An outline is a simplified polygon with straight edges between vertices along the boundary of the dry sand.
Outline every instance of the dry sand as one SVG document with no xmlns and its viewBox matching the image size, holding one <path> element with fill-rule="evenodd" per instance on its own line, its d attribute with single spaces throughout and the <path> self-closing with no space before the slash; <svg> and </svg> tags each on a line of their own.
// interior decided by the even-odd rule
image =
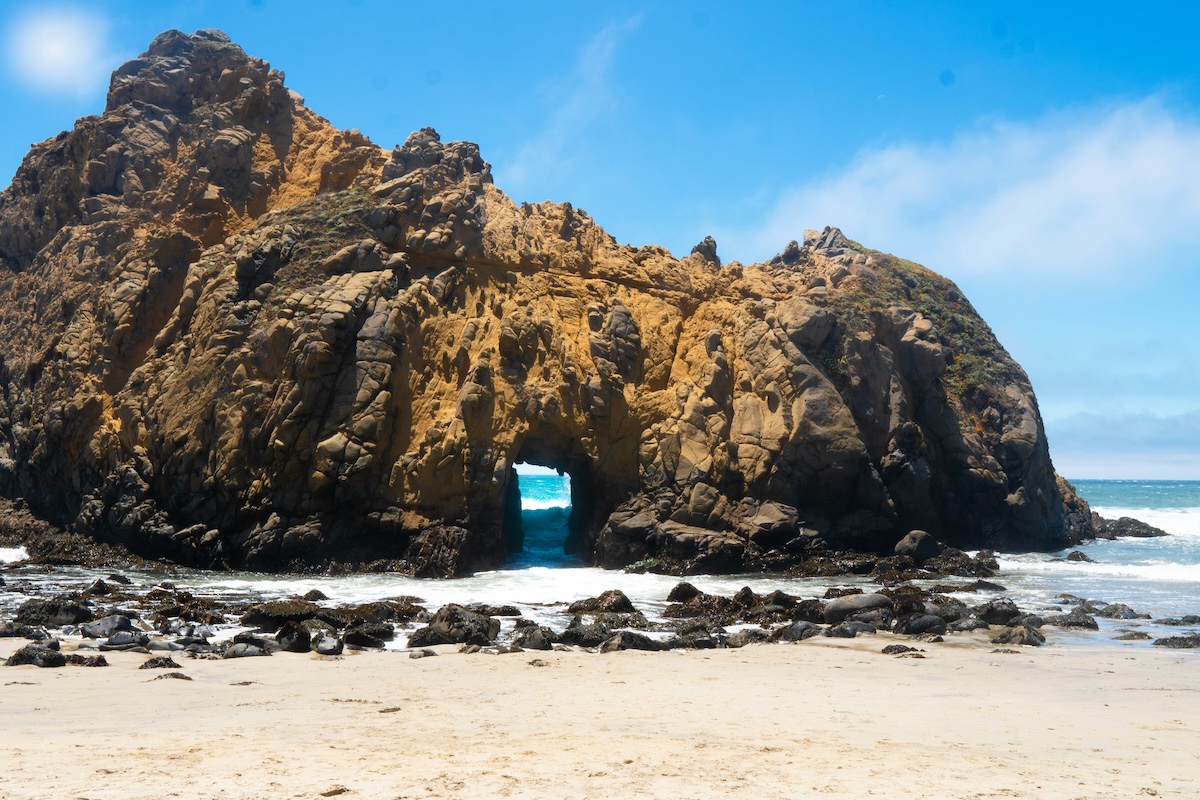
<svg viewBox="0 0 1200 800">
<path fill-rule="evenodd" d="M 463 655 L 444 647 L 438 657 L 415 659 L 393 652 L 351 654 L 337 661 L 292 654 L 222 661 L 176 658 L 193 681 L 154 679 L 162 670 L 138 670 L 146 655 L 109 652 L 110 668 L 0 668 L 0 797 L 7 798 L 491 798 L 800 798 L 1069 798 L 1200 797 L 1200 653 L 1074 643 L 997 655 L 979 638 L 924 645 L 926 659 L 887 657 L 878 651 L 896 638 L 882 635 L 850 641 L 812 640 L 794 645 L 757 645 L 735 650 L 604 654 L 569 652 Z M 6 656 L 25 642 L 3 639 L 0 654 Z"/>
</svg>

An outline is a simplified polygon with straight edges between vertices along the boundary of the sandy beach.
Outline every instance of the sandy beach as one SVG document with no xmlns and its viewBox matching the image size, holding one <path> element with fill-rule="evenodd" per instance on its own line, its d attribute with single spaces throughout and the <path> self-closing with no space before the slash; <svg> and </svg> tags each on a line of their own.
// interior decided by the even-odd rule
<svg viewBox="0 0 1200 800">
<path fill-rule="evenodd" d="M 979 637 L 922 645 L 924 659 L 884 656 L 880 648 L 902 638 L 882 635 L 857 639 L 669 653 L 534 652 L 466 655 L 444 646 L 437 657 L 415 659 L 396 652 L 354 653 L 337 660 L 282 653 L 267 659 L 203 660 L 175 657 L 191 680 L 156 679 L 165 670 L 138 670 L 147 655 L 107 652 L 108 668 L 5 668 L 0 673 L 1 798 L 163 798 L 361 797 L 696 798 L 718 797 L 1065 798 L 1196 797 L 1200 792 L 1200 704 L 1196 653 L 1075 644 L 997 654 Z M 7 656 L 24 641 L 3 640 L 0 655 Z"/>
</svg>

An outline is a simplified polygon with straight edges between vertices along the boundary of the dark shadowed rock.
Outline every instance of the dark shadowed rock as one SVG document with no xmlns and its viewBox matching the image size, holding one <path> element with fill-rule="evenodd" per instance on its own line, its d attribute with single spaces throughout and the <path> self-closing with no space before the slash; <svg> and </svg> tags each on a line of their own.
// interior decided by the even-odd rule
<svg viewBox="0 0 1200 800">
<path fill-rule="evenodd" d="M 75 598 L 64 596 L 50 599 L 34 598 L 26 601 L 19 607 L 14 620 L 17 624 L 32 625 L 49 625 L 58 626 L 76 624 L 87 622 L 94 618 L 94 614 L 87 605 Z"/>
<path fill-rule="evenodd" d="M 1175 649 L 1189 649 L 1200 648 L 1200 634 L 1192 633 L 1191 634 L 1180 636 L 1167 637 L 1154 640 L 1153 644 L 1157 646 Z"/>
<path fill-rule="evenodd" d="M 895 546 L 893 550 L 896 555 L 908 556 L 918 565 L 922 564 L 931 559 L 940 555 L 943 549 L 942 545 L 936 541 L 932 535 L 922 530 L 914 530 L 907 533 Z"/>
<path fill-rule="evenodd" d="M 913 635 L 928 633 L 945 634 L 948 630 L 946 621 L 938 616 L 921 613 L 916 613 L 897 619 L 894 632 L 898 634 Z"/>
<path fill-rule="evenodd" d="M 243 642 L 239 643 L 234 643 L 224 650 L 223 654 L 223 658 L 228 659 L 248 657 L 253 657 L 270 656 L 271 654 L 267 649 L 248 643 Z"/>
<path fill-rule="evenodd" d="M 441 607 L 428 625 L 413 632 L 409 638 L 409 647 L 416 648 L 442 644 L 475 644 L 483 646 L 492 642 L 499 633 L 500 625 L 498 620 L 471 611 L 459 605 L 451 604 Z"/>
<path fill-rule="evenodd" d="M 92 667 L 105 667 L 109 666 L 106 658 L 101 655 L 86 656 L 76 653 L 66 654 L 66 663 L 71 666 Z"/>
<path fill-rule="evenodd" d="M 107 638 L 119 631 L 126 631 L 134 629 L 130 618 L 124 615 L 111 615 L 87 624 L 80 625 L 80 633 L 83 637 L 92 639 Z"/>
<path fill-rule="evenodd" d="M 641 633 L 630 631 L 620 631 L 603 642 L 600 646 L 600 652 L 612 652 L 620 650 L 631 650 L 657 651 L 665 649 L 663 644 Z"/>
<path fill-rule="evenodd" d="M 775 631 L 771 635 L 772 640 L 788 642 L 799 641 L 821 634 L 821 626 L 811 622 L 802 620 L 794 622 Z"/>
<path fill-rule="evenodd" d="M 823 607 L 823 619 L 827 624 L 836 625 L 852 615 L 857 613 L 874 609 L 886 609 L 890 611 L 892 607 L 892 599 L 882 594 L 851 594 L 833 599 Z"/>
<path fill-rule="evenodd" d="M 359 647 L 381 649 L 385 647 L 387 642 L 394 638 L 394 627 L 386 623 L 365 623 L 351 627 L 342 634 L 345 645 Z M 410 637 L 409 647 L 418 646 L 413 644 Z"/>
<path fill-rule="evenodd" d="M 1045 643 L 1045 636 L 1035 629 L 1025 626 L 1019 626 L 1008 629 L 991 640 L 992 644 L 1012 644 L 1032 646 L 1039 646 Z"/>
<path fill-rule="evenodd" d="M 734 633 L 728 636 L 726 640 L 726 646 L 732 648 L 739 648 L 750 644 L 766 642 L 770 641 L 771 637 L 769 633 L 759 628 L 745 628 Z"/>
<path fill-rule="evenodd" d="M 288 652 L 304 653 L 311 651 L 312 637 L 309 629 L 298 623 L 288 620 L 280 629 L 275 636 L 281 650 Z"/>
<path fill-rule="evenodd" d="M 974 608 L 973 613 L 980 619 L 990 625 L 1005 625 L 1010 621 L 1021 616 L 1022 613 L 1013 601 L 1007 598 L 1000 598 Z"/>
<path fill-rule="evenodd" d="M 1067 614 L 1044 617 L 1044 623 L 1062 628 L 1098 630 L 1099 626 L 1094 618 L 1081 609 L 1077 608 Z"/>
<path fill-rule="evenodd" d="M 6 660 L 6 666 L 14 666 L 31 665 L 39 667 L 61 667 L 67 664 L 67 657 L 57 650 L 40 644 L 30 644 L 23 647 Z"/>
<path fill-rule="evenodd" d="M 317 617 L 321 610 L 319 606 L 304 600 L 279 600 L 252 606 L 242 615 L 241 624 L 247 626 L 270 632 L 278 631 L 286 622 L 301 622 L 307 619 Z"/>
<path fill-rule="evenodd" d="M 838 638 L 854 638 L 860 634 L 875 634 L 878 630 L 872 625 L 867 623 L 855 621 L 846 621 L 826 628 L 823 632 L 823 636 Z"/>
<path fill-rule="evenodd" d="M 331 632 L 326 631 L 322 631 L 312 637 L 310 646 L 313 652 L 323 656 L 336 656 L 342 654 L 344 647 L 342 640 Z"/>
<path fill-rule="evenodd" d="M 148 659 L 139 666 L 139 669 L 179 669 L 180 665 L 169 656 L 159 656 Z"/>
<path fill-rule="evenodd" d="M 567 610 L 571 613 L 600 613 L 604 612 L 619 613 L 632 613 L 636 611 L 632 603 L 626 595 L 620 590 L 607 590 L 597 597 L 580 600 L 571 604 Z"/>
</svg>

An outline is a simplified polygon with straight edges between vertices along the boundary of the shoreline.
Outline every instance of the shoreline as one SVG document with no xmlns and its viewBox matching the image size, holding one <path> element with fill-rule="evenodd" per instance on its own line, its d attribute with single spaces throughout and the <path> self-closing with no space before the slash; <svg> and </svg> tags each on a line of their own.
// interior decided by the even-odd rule
<svg viewBox="0 0 1200 800">
<path fill-rule="evenodd" d="M 1070 645 L 997 653 L 978 633 L 924 645 L 921 659 L 881 655 L 880 647 L 905 638 L 882 633 L 877 637 L 665 653 L 528 652 L 497 656 L 459 654 L 456 647 L 437 647 L 438 657 L 413 659 L 391 652 L 360 652 L 338 659 L 293 654 L 219 661 L 177 658 L 189 680 L 153 680 L 167 670 L 139 670 L 145 654 L 110 652 L 108 669 L 6 668 L 0 694 L 6 766 L 0 773 L 0 797 L 18 799 L 51 796 L 128 800 L 175 795 L 217 797 L 721 797 L 740 792 L 763 798 L 826 797 L 959 798 L 1022 797 L 1069 798 L 1190 797 L 1200 793 L 1200 759 L 1193 753 L 1200 730 L 1200 693 L 1195 686 L 1196 653 Z M 0 639 L 0 655 L 8 656 L 20 642 Z"/>
</svg>

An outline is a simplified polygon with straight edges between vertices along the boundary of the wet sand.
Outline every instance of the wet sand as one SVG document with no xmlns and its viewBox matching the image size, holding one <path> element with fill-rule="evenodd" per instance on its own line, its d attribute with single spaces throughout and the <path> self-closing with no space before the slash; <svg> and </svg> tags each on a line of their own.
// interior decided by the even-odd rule
<svg viewBox="0 0 1200 800">
<path fill-rule="evenodd" d="M 1019 654 L 993 654 L 983 639 L 958 636 L 943 644 L 920 644 L 926 659 L 884 656 L 879 649 L 902 638 L 878 636 L 726 650 L 655 653 L 536 652 L 464 655 L 447 646 L 435 657 L 412 659 L 398 652 L 353 653 L 338 660 L 282 653 L 272 657 L 214 661 L 175 657 L 191 680 L 155 679 L 164 670 L 138 670 L 147 655 L 108 652 L 109 668 L 0 668 L 0 797 L 7 798 L 364 798 L 705 798 L 712 797 L 1065 798 L 1200 797 L 1200 653 L 1078 644 L 1020 649 Z M 6 656 L 26 642 L 0 639 L 0 655 Z"/>
</svg>

